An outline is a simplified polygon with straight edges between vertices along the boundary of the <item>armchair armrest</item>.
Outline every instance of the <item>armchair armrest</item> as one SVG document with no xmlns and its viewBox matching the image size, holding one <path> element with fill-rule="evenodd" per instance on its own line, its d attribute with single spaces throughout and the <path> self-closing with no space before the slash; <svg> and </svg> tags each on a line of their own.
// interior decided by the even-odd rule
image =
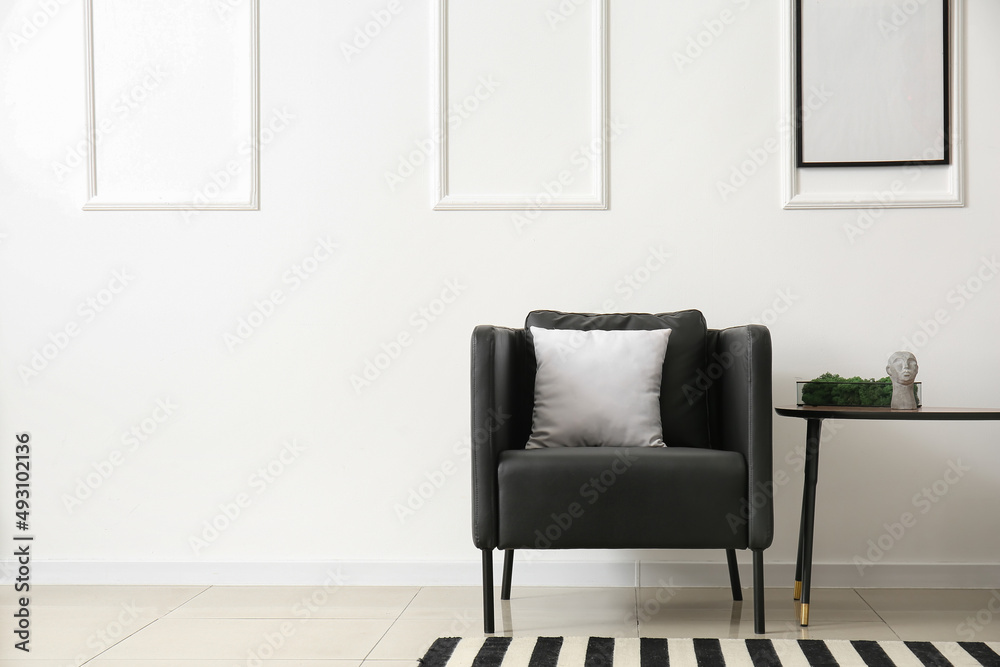
<svg viewBox="0 0 1000 667">
<path fill-rule="evenodd" d="M 494 549 L 498 542 L 498 490 L 497 473 L 500 454 L 506 450 L 523 448 L 529 435 L 533 396 L 532 383 L 526 357 L 527 343 L 524 330 L 482 325 L 474 329 L 471 344 L 471 401 L 472 407 L 471 432 L 473 537 L 476 548 Z"/>
<path fill-rule="evenodd" d="M 741 452 L 746 459 L 749 481 L 745 519 L 747 523 L 749 549 L 766 549 L 773 540 L 772 419 L 772 361 L 770 333 L 766 327 L 759 325 L 747 325 L 718 331 L 714 357 L 724 369 L 712 391 L 716 394 L 712 403 L 717 412 L 713 422 L 718 430 L 716 442 L 722 449 Z"/>
</svg>

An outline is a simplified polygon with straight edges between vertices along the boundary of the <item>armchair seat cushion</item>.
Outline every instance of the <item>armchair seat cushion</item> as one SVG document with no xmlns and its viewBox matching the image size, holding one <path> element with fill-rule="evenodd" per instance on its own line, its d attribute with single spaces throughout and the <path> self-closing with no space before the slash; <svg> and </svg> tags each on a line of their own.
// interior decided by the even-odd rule
<svg viewBox="0 0 1000 667">
<path fill-rule="evenodd" d="M 499 502 L 499 549 L 535 548 L 747 548 L 747 466 L 743 455 L 738 452 L 682 447 L 654 448 L 629 447 L 625 448 L 569 448 L 504 451 L 500 456 L 498 472 Z"/>
</svg>

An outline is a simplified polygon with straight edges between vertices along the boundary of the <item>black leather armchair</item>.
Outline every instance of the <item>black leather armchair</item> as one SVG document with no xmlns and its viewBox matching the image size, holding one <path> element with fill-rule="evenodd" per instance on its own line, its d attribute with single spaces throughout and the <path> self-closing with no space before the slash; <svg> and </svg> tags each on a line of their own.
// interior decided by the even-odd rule
<svg viewBox="0 0 1000 667">
<path fill-rule="evenodd" d="M 592 315 L 533 311 L 522 329 L 478 325 L 472 335 L 472 435 L 473 541 L 483 556 L 484 630 L 493 633 L 493 548 L 505 550 L 501 599 L 509 600 L 514 550 L 546 548 L 717 548 L 726 550 L 734 601 L 742 599 L 735 549 L 752 549 L 755 632 L 764 633 L 763 553 L 773 538 L 771 390 L 771 346 L 769 330 L 759 324 L 709 331 L 700 312 L 691 310 L 677 313 Z M 552 329 L 643 329 L 672 328 L 661 381 L 661 417 L 665 447 L 585 447 L 524 450 L 532 425 L 535 360 L 529 325 Z"/>
</svg>

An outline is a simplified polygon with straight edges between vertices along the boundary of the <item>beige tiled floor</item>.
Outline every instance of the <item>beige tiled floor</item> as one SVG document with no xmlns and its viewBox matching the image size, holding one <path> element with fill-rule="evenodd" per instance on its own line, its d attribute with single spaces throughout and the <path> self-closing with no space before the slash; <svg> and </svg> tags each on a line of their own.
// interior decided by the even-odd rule
<svg viewBox="0 0 1000 667">
<path fill-rule="evenodd" d="M 0 646 L 0 666 L 68 667 L 85 664 L 89 667 L 229 667 L 234 665 L 283 667 L 412 667 L 437 636 L 482 636 L 481 590 L 475 587 L 223 587 L 36 586 L 31 599 L 31 652 L 26 655 L 12 647 L 13 608 L 7 599 L 0 608 L 0 632 L 8 637 Z M 753 637 L 752 592 L 745 590 L 745 603 L 733 603 L 728 589 L 539 588 L 515 586 L 512 601 L 496 604 L 497 634 L 516 635 L 703 637 Z M 1000 642 L 1000 592 L 985 590 L 934 590 L 818 589 L 812 592 L 810 628 L 800 628 L 790 589 L 767 589 L 765 597 L 769 638 L 972 640 Z"/>
</svg>

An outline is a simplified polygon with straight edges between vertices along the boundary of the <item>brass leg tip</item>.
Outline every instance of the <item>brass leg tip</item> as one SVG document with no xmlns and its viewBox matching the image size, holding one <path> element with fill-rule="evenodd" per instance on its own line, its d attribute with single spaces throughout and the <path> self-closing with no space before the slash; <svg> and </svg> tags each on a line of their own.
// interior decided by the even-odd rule
<svg viewBox="0 0 1000 667">
<path fill-rule="evenodd" d="M 801 605 L 801 620 L 800 625 L 804 627 L 809 625 L 809 603 L 805 603 Z"/>
<path fill-rule="evenodd" d="M 801 596 L 802 588 L 802 581 L 795 581 L 794 591 L 793 598 L 795 600 L 799 600 Z"/>
</svg>

